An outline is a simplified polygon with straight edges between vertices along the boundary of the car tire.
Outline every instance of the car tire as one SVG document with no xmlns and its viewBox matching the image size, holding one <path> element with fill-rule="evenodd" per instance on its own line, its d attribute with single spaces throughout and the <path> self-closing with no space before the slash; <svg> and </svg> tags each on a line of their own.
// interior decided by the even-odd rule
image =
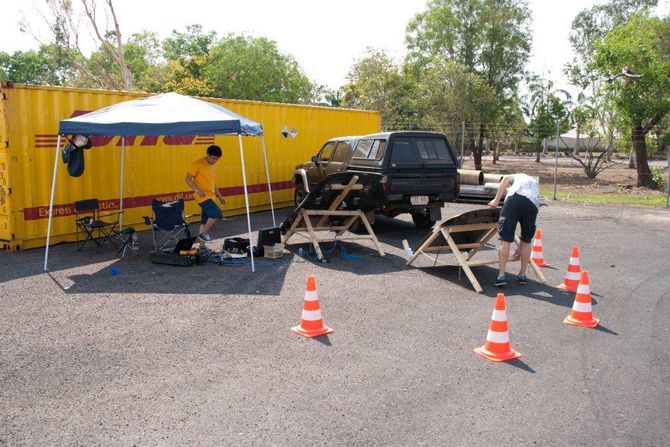
<svg viewBox="0 0 670 447">
<path fill-rule="evenodd" d="M 429 214 L 420 212 L 411 213 L 412 219 L 415 225 L 419 229 L 429 229 L 434 225 L 436 221 L 431 219 Z"/>
<path fill-rule="evenodd" d="M 298 183 L 295 185 L 294 198 L 294 203 L 297 208 L 307 195 L 308 195 L 306 191 L 303 183 Z"/>
</svg>

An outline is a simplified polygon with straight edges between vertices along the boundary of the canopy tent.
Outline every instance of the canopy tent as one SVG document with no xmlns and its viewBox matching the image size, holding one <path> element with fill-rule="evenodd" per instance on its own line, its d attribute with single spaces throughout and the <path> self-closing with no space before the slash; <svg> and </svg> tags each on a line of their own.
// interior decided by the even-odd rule
<svg viewBox="0 0 670 447">
<path fill-rule="evenodd" d="M 52 180 L 44 264 L 44 270 L 48 270 L 49 247 L 58 164 L 62 136 L 73 134 L 109 136 L 121 136 L 120 202 L 118 207 L 123 211 L 123 176 L 125 136 L 170 135 L 238 135 L 241 162 L 249 240 L 251 241 L 251 225 L 242 136 L 261 136 L 263 152 L 273 223 L 276 226 L 263 129 L 262 125 L 218 105 L 175 93 L 166 93 L 149 97 L 123 102 L 73 118 L 61 120 L 59 128 Z M 252 270 L 255 271 L 253 252 L 250 249 Z"/>
</svg>

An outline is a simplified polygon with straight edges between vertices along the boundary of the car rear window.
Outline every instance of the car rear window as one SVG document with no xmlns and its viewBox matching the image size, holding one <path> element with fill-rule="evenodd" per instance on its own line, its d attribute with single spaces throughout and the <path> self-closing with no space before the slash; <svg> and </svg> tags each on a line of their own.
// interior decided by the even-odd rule
<svg viewBox="0 0 670 447">
<path fill-rule="evenodd" d="M 382 158 L 384 154 L 386 145 L 386 141 L 377 139 L 361 139 L 357 144 L 352 157 L 362 159 L 378 160 Z"/>
<path fill-rule="evenodd" d="M 397 137 L 393 142 L 391 158 L 391 164 L 399 165 L 402 164 L 455 164 L 446 142 L 443 138 L 419 137 Z"/>
</svg>

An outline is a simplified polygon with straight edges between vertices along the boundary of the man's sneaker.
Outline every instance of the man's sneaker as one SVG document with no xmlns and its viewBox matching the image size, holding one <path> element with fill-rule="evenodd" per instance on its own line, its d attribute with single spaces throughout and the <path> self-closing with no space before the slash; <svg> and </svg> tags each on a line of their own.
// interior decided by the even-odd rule
<svg viewBox="0 0 670 447">
<path fill-rule="evenodd" d="M 518 275 L 517 279 L 519 283 L 520 284 L 524 285 L 527 284 L 528 280 L 527 275 L 523 274 L 525 275 Z"/>
<path fill-rule="evenodd" d="M 203 233 L 201 234 L 199 234 L 197 238 L 199 242 L 211 242 L 212 240 L 211 236 L 207 234 Z"/>
<path fill-rule="evenodd" d="M 506 276 L 502 275 L 504 276 L 498 276 L 494 284 L 497 287 L 503 287 L 507 285 L 507 281 Z"/>
</svg>

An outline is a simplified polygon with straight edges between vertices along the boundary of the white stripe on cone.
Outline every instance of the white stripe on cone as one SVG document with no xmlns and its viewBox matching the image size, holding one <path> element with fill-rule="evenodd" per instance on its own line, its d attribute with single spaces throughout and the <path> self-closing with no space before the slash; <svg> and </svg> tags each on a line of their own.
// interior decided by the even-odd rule
<svg viewBox="0 0 670 447">
<path fill-rule="evenodd" d="M 505 343 L 509 342 L 509 334 L 506 330 L 506 332 L 501 332 L 493 331 L 489 329 L 487 335 L 487 341 L 495 343 Z"/>
<path fill-rule="evenodd" d="M 581 273 L 579 272 L 573 272 L 568 271 L 566 274 L 565 278 L 571 280 L 580 280 L 581 276 Z"/>
<path fill-rule="evenodd" d="M 302 320 L 309 321 L 317 321 L 322 319 L 320 308 L 319 310 L 311 310 L 311 311 L 303 309 L 302 314 Z"/>
<path fill-rule="evenodd" d="M 317 291 L 311 291 L 307 290 L 305 293 L 305 301 L 318 301 L 318 296 Z"/>
<path fill-rule="evenodd" d="M 494 321 L 503 322 L 507 321 L 506 315 L 506 311 L 504 310 L 498 310 L 494 309 L 493 311 L 492 318 L 490 318 Z"/>
<path fill-rule="evenodd" d="M 579 312 L 587 313 L 588 312 L 592 312 L 592 307 L 591 303 L 583 303 L 575 300 L 573 305 L 572 310 Z"/>
<path fill-rule="evenodd" d="M 588 284 L 581 284 L 581 282 L 578 286 L 576 293 L 579 294 L 584 294 L 582 295 L 590 294 L 590 289 Z"/>
<path fill-rule="evenodd" d="M 570 264 L 575 265 L 579 265 L 579 258 L 570 257 L 569 265 Z"/>
</svg>

